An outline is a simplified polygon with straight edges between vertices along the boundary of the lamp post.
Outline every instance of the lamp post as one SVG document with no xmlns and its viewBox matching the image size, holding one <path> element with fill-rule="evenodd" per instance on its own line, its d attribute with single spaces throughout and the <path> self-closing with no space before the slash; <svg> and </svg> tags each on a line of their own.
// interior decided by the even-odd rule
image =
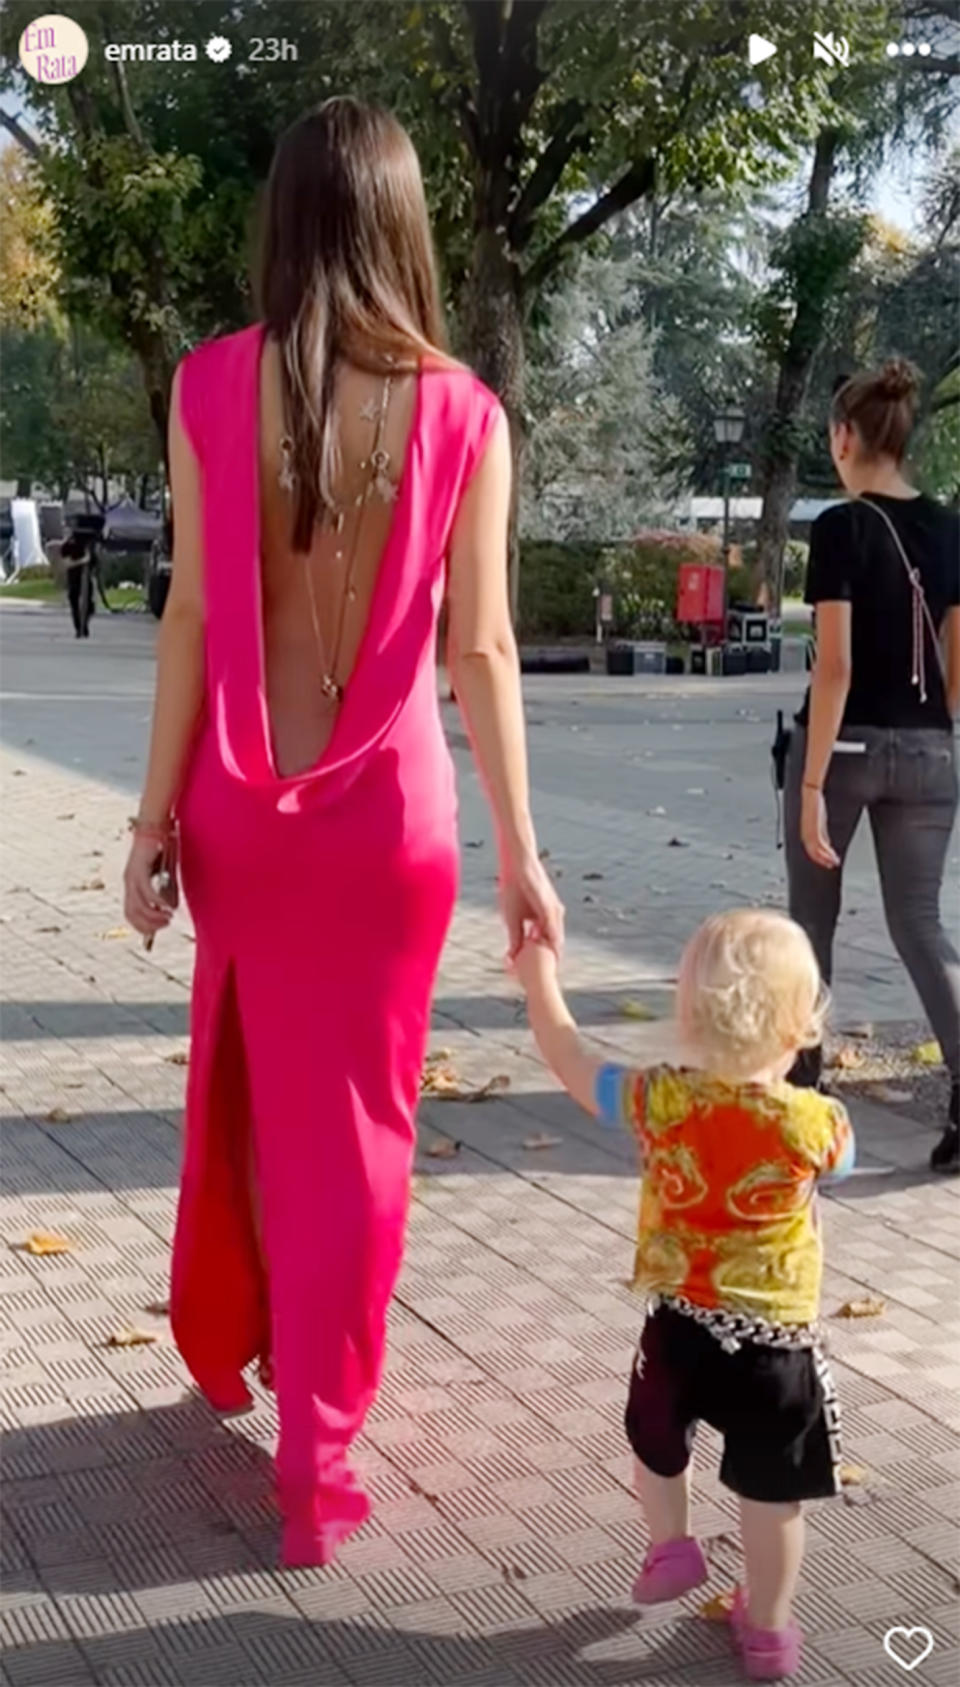
<svg viewBox="0 0 960 1687">
<path fill-rule="evenodd" d="M 744 411 L 733 402 L 728 401 L 714 418 L 714 432 L 717 443 L 724 448 L 723 475 L 724 496 L 723 535 L 722 545 L 725 571 L 729 564 L 730 536 L 730 447 L 739 443 L 743 435 L 745 419 Z"/>
</svg>

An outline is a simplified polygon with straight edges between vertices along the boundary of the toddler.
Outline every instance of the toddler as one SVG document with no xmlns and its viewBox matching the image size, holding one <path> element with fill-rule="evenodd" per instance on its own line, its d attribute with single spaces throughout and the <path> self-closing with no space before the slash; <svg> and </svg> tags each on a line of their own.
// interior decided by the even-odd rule
<svg viewBox="0 0 960 1687">
<path fill-rule="evenodd" d="M 546 946 L 527 942 L 515 964 L 528 998 L 531 1025 L 544 1057 L 573 1099 L 604 1123 L 628 1125 L 639 1144 L 642 1178 L 635 1280 L 647 1299 L 646 1317 L 631 1374 L 625 1420 L 651 1543 L 633 1594 L 642 1605 L 676 1598 L 706 1581 L 708 1570 L 700 1545 L 690 1532 L 690 1460 L 697 1420 L 710 1422 L 724 1438 L 720 1478 L 739 1498 L 746 1587 L 736 1593 L 730 1624 L 748 1678 L 777 1681 L 799 1669 L 800 1635 L 790 1610 L 804 1552 L 801 1501 L 838 1492 L 838 1403 L 816 1332 L 823 1256 L 815 1201 L 818 1180 L 845 1175 L 853 1163 L 853 1137 L 846 1111 L 837 1101 L 784 1082 L 799 1050 L 820 1043 L 825 1001 L 813 952 L 804 931 L 780 913 L 748 910 L 711 917 L 696 933 L 682 957 L 677 994 L 678 1028 L 695 1064 L 638 1071 L 598 1063 L 583 1044 L 559 988 L 555 955 Z"/>
</svg>

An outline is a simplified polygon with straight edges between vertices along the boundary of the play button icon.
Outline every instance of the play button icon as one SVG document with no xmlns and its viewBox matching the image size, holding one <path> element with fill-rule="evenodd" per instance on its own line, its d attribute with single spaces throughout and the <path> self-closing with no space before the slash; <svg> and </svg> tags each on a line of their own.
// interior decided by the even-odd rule
<svg viewBox="0 0 960 1687">
<path fill-rule="evenodd" d="M 778 50 L 777 45 L 760 35 L 753 33 L 749 35 L 748 46 L 749 65 L 754 66 L 760 64 L 776 54 Z"/>
</svg>

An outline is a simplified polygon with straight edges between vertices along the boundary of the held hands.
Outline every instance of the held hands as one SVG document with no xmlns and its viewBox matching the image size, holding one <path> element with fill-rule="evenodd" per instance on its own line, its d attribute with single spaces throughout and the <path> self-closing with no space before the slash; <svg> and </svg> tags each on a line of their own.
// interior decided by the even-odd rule
<svg viewBox="0 0 960 1687">
<path fill-rule="evenodd" d="M 501 910 L 507 927 L 509 960 L 515 963 L 528 938 L 535 944 L 545 944 L 558 958 L 562 950 L 564 931 L 564 908 L 536 852 L 526 856 L 518 863 L 504 867 L 500 885 Z"/>
<path fill-rule="evenodd" d="M 819 866 L 826 869 L 837 869 L 840 865 L 840 859 L 833 847 L 829 835 L 825 803 L 822 791 L 812 786 L 804 785 L 802 793 L 801 816 L 801 840 L 808 856 Z"/>
<path fill-rule="evenodd" d="M 558 980 L 558 962 L 556 953 L 544 943 L 528 939 L 522 945 L 512 964 L 512 970 L 528 997 L 543 989 L 549 984 Z"/>
</svg>

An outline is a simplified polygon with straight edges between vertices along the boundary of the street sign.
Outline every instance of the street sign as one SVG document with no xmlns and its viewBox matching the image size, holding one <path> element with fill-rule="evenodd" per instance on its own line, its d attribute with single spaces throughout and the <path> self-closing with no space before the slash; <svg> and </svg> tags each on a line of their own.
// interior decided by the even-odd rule
<svg viewBox="0 0 960 1687">
<path fill-rule="evenodd" d="M 748 463 L 732 463 L 727 466 L 727 475 L 730 480 L 742 481 L 746 481 L 750 479 L 752 475 L 752 465 Z"/>
</svg>

